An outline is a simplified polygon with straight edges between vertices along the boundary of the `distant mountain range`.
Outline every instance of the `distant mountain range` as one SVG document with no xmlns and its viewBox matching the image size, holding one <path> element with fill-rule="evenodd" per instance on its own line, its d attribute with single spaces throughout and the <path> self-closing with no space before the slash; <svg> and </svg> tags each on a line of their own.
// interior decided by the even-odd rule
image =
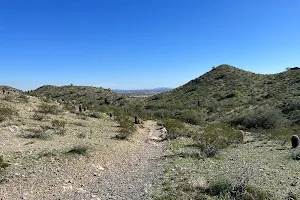
<svg viewBox="0 0 300 200">
<path fill-rule="evenodd" d="M 148 89 L 144 89 L 130 90 L 114 89 L 113 91 L 117 93 L 118 94 L 155 94 L 169 91 L 173 89 L 173 88 L 164 87 L 160 87 L 158 88 Z"/>
</svg>

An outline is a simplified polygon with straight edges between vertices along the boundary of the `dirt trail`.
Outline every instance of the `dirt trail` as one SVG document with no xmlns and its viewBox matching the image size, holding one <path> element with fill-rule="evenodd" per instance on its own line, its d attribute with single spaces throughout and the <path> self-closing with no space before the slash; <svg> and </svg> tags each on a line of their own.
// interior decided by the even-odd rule
<svg viewBox="0 0 300 200">
<path fill-rule="evenodd" d="M 166 143 L 157 141 L 163 133 L 164 129 L 159 128 L 154 121 L 146 121 L 143 125 L 139 125 L 138 131 L 129 141 L 114 141 L 104 146 L 101 151 L 92 152 L 87 156 L 78 156 L 72 159 L 61 157 L 45 157 L 27 164 L 14 164 L 6 175 L 8 181 L 0 184 L 0 199 L 6 200 L 29 199 L 95 199 L 151 199 L 151 195 L 154 184 L 160 180 L 160 175 L 163 169 L 163 160 L 160 158 L 165 154 Z"/>
</svg>

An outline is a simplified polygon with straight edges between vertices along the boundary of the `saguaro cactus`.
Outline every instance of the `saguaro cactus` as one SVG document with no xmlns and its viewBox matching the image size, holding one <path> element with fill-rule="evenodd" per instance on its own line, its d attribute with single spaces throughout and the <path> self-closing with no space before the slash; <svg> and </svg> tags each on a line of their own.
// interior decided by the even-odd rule
<svg viewBox="0 0 300 200">
<path fill-rule="evenodd" d="M 135 117 L 135 124 L 140 124 L 140 121 L 138 117 L 136 115 Z"/>
<path fill-rule="evenodd" d="M 82 110 L 82 104 L 80 104 L 79 107 L 79 111 L 81 114 Z"/>
<path fill-rule="evenodd" d="M 293 135 L 291 139 L 292 144 L 292 148 L 295 148 L 299 146 L 299 137 L 297 135 Z"/>
</svg>

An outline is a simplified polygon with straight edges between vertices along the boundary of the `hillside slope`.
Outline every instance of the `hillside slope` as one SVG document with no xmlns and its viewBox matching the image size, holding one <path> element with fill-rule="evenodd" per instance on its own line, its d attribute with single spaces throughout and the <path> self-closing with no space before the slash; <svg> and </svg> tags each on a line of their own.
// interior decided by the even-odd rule
<svg viewBox="0 0 300 200">
<path fill-rule="evenodd" d="M 256 109 L 270 109 L 276 112 L 295 123 L 299 123 L 300 119 L 300 70 L 297 68 L 293 68 L 281 73 L 268 75 L 257 74 L 245 71 L 229 65 L 221 65 L 180 87 L 168 92 L 151 97 L 147 101 L 147 108 L 153 110 L 166 110 L 171 111 L 187 109 L 199 111 L 204 118 L 212 120 L 221 119 L 231 116 L 249 112 Z M 166 113 L 176 116 L 176 113 Z"/>
<path fill-rule="evenodd" d="M 3 93 L 3 89 L 5 93 L 10 92 L 8 93 L 15 94 L 21 94 L 24 92 L 20 90 L 9 86 L 0 85 L 0 92 Z"/>
<path fill-rule="evenodd" d="M 83 103 L 87 104 L 100 105 L 105 103 L 105 97 L 109 103 L 112 103 L 118 99 L 118 95 L 111 90 L 97 87 L 85 86 L 59 86 L 45 85 L 31 92 L 30 91 L 30 95 L 37 96 L 44 96 L 48 98 L 59 100 L 67 102 L 70 101 L 74 101 L 77 103 Z"/>
</svg>

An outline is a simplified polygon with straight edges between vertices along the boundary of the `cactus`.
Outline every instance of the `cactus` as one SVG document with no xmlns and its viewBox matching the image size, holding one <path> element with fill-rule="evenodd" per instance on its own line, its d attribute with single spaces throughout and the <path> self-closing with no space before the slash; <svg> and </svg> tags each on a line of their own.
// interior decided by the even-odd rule
<svg viewBox="0 0 300 200">
<path fill-rule="evenodd" d="M 140 121 L 138 117 L 136 115 L 135 117 L 135 124 L 140 124 Z"/>
<path fill-rule="evenodd" d="M 291 139 L 292 144 L 292 148 L 295 148 L 299 146 L 299 137 L 297 135 L 293 135 Z"/>
<path fill-rule="evenodd" d="M 109 105 L 109 102 L 107 98 L 105 96 L 104 103 L 108 105 Z"/>
<path fill-rule="evenodd" d="M 82 104 L 80 104 L 79 107 L 79 111 L 81 114 L 82 110 Z"/>
</svg>

